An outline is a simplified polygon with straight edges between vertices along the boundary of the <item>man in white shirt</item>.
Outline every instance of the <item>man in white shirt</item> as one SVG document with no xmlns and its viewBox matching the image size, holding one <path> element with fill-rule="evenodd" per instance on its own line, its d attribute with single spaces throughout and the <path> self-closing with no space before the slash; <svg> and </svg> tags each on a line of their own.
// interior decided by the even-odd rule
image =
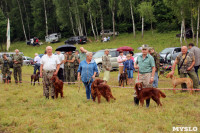
<svg viewBox="0 0 200 133">
<path fill-rule="evenodd" d="M 58 58 L 60 62 L 60 68 L 58 72 L 58 78 L 64 82 L 64 74 L 63 76 L 64 70 L 64 62 L 65 58 L 63 54 L 59 51 L 55 52 L 57 53 Z"/>
<path fill-rule="evenodd" d="M 43 55 L 41 60 L 40 63 L 41 64 L 40 69 L 40 77 L 43 77 L 43 95 L 46 96 L 47 99 L 49 99 L 49 88 L 51 91 L 51 95 L 52 99 L 54 99 L 55 91 L 54 93 L 53 81 L 52 83 L 51 79 L 53 75 L 57 75 L 58 72 L 60 67 L 60 62 L 57 55 L 54 55 L 52 52 L 52 48 L 51 46 L 47 46 L 46 49 L 47 54 Z"/>
<path fill-rule="evenodd" d="M 34 69 L 34 73 L 32 74 L 36 74 L 37 69 L 39 72 L 40 70 L 40 61 L 41 59 L 38 55 L 38 53 L 35 53 L 34 64 L 35 64 Z"/>
</svg>

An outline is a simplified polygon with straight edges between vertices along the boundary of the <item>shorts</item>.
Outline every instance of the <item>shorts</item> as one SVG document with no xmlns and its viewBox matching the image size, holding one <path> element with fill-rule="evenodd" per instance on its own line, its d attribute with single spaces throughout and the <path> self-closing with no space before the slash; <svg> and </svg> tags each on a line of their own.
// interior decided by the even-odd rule
<svg viewBox="0 0 200 133">
<path fill-rule="evenodd" d="M 127 70 L 128 78 L 133 78 L 133 70 Z"/>
</svg>

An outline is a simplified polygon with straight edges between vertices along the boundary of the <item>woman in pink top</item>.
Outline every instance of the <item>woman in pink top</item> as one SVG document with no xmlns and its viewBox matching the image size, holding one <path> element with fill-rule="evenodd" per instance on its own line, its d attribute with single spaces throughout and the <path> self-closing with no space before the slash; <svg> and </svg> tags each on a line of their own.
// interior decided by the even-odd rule
<svg viewBox="0 0 200 133">
<path fill-rule="evenodd" d="M 117 61 L 119 64 L 119 74 L 122 74 L 123 73 L 123 69 L 124 67 L 123 62 L 125 62 L 127 60 L 125 55 L 123 55 L 123 51 L 119 51 L 119 56 L 117 57 Z"/>
</svg>

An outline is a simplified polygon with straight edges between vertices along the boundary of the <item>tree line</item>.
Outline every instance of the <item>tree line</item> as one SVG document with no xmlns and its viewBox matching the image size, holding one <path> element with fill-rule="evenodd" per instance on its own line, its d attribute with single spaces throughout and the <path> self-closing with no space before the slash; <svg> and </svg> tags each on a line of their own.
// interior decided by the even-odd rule
<svg viewBox="0 0 200 133">
<path fill-rule="evenodd" d="M 199 16 L 200 0 L 0 0 L 0 42 L 6 43 L 6 34 L 7 18 L 9 18 L 11 23 L 11 41 L 27 40 L 35 36 L 43 40 L 46 35 L 57 32 L 61 32 L 63 37 L 78 36 L 94 36 L 95 40 L 100 39 L 100 31 L 104 31 L 106 29 L 110 29 L 114 32 L 117 31 L 121 33 L 133 33 L 133 38 L 136 37 L 136 31 L 141 31 L 141 36 L 144 37 L 144 30 L 151 30 L 153 35 L 154 29 L 158 32 L 166 32 L 174 30 L 180 30 L 181 33 L 180 42 L 182 46 L 184 40 L 186 44 L 187 42 L 185 31 L 189 28 L 191 28 L 193 33 L 193 40 L 198 46 L 199 26 Z M 112 38 L 116 38 L 114 34 Z"/>
</svg>

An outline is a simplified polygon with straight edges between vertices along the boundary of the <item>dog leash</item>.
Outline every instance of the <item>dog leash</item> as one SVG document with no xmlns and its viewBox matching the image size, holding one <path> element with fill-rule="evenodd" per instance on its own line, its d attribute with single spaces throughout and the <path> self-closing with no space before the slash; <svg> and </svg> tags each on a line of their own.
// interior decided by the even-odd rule
<svg viewBox="0 0 200 133">
<path fill-rule="evenodd" d="M 138 68 L 138 83 L 139 81 L 139 66 Z"/>
</svg>

